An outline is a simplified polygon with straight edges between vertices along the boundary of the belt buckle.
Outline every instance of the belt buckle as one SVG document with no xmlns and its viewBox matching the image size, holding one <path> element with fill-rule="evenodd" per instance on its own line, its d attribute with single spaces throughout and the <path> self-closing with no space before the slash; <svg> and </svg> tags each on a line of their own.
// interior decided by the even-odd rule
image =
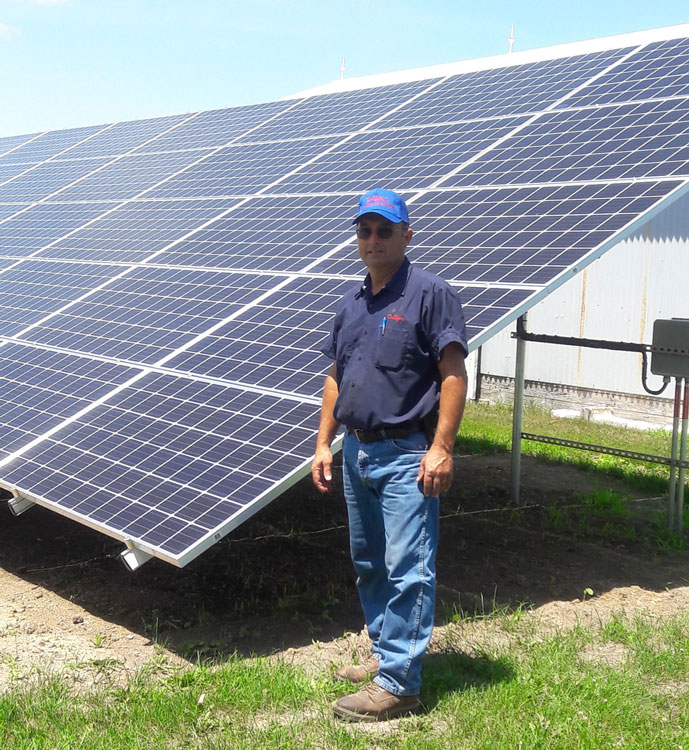
<svg viewBox="0 0 689 750">
<path fill-rule="evenodd" d="M 352 431 L 359 442 L 365 442 L 363 439 L 365 432 L 366 431 L 355 428 L 353 428 Z"/>
</svg>

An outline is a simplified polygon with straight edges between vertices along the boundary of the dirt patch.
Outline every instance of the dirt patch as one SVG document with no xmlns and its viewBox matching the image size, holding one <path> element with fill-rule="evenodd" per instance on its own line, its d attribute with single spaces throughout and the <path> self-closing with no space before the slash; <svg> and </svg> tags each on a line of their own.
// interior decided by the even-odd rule
<svg viewBox="0 0 689 750">
<path fill-rule="evenodd" d="M 125 680 L 143 667 L 166 670 L 224 653 L 276 655 L 316 672 L 364 654 L 368 648 L 349 559 L 346 516 L 339 486 L 332 497 L 317 496 L 306 479 L 183 570 L 154 559 L 132 574 L 117 561 L 122 544 L 38 506 L 16 518 L 0 507 L 0 687 L 47 673 L 69 674 L 76 687 Z M 447 635 L 441 624 L 452 620 L 460 610 L 488 611 L 501 606 L 522 607 L 534 621 L 535 632 L 546 633 L 575 625 L 603 622 L 614 612 L 664 618 L 689 607 L 688 553 L 663 554 L 639 540 L 619 543 L 554 532 L 548 509 L 570 507 L 594 489 L 620 489 L 618 481 L 591 472 L 524 459 L 521 508 L 509 506 L 509 455 L 457 457 L 457 477 L 452 491 L 442 499 L 437 626 L 432 648 L 440 650 Z M 487 623 L 471 623 L 459 629 L 467 653 L 485 646 L 486 639 L 502 637 Z M 662 500 L 646 500 L 637 492 L 642 518 L 662 508 Z"/>
</svg>

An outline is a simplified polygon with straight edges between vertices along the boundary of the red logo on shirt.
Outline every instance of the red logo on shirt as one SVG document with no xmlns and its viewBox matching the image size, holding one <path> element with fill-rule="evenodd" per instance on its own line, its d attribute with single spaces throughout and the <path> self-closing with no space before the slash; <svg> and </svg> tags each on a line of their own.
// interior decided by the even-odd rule
<svg viewBox="0 0 689 750">
<path fill-rule="evenodd" d="M 402 317 L 396 314 L 388 314 L 386 319 L 397 322 L 403 321 L 406 320 Z"/>
</svg>

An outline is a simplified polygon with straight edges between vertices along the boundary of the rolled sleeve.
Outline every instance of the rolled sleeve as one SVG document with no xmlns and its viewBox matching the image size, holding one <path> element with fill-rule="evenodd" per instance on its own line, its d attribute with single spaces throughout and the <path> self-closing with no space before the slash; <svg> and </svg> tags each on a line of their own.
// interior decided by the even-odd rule
<svg viewBox="0 0 689 750">
<path fill-rule="evenodd" d="M 462 346 L 465 358 L 468 354 L 465 319 L 458 294 L 449 285 L 443 284 L 435 288 L 428 315 L 429 337 L 436 361 L 440 360 L 443 349 L 450 343 L 455 342 Z"/>
<path fill-rule="evenodd" d="M 336 360 L 336 340 L 334 335 L 334 331 L 331 331 L 329 335 L 321 344 L 318 348 L 318 352 L 319 351 L 331 360 Z"/>
</svg>

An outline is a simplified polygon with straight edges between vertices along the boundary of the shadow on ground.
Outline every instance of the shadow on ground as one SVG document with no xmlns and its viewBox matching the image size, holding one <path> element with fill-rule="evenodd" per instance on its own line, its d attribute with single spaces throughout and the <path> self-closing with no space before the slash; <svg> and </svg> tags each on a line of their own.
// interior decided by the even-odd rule
<svg viewBox="0 0 689 750">
<path fill-rule="evenodd" d="M 320 497 L 306 479 L 182 570 L 154 559 L 132 574 L 115 559 L 123 547 L 119 542 L 38 506 L 16 518 L 0 507 L 0 564 L 6 571 L 82 606 L 91 614 L 176 648 L 186 655 L 231 652 L 264 654 L 334 638 L 363 627 L 349 557 L 345 510 L 339 486 L 332 497 Z M 550 601 L 580 599 L 587 588 L 599 594 L 617 587 L 635 585 L 654 592 L 686 584 L 687 552 L 667 554 L 640 540 L 598 540 L 553 529 L 551 508 L 559 509 L 578 503 L 582 495 L 596 488 L 620 488 L 620 481 L 571 467 L 548 464 L 524 457 L 521 509 L 509 506 L 509 454 L 458 458 L 455 485 L 441 503 L 441 541 L 438 565 L 438 623 L 454 618 L 459 611 L 489 611 L 497 606 L 540 605 Z M 638 507 L 662 509 L 662 499 L 638 503 Z M 469 679 L 460 669 L 458 689 Z M 439 662 L 439 674 L 447 671 Z"/>
</svg>

